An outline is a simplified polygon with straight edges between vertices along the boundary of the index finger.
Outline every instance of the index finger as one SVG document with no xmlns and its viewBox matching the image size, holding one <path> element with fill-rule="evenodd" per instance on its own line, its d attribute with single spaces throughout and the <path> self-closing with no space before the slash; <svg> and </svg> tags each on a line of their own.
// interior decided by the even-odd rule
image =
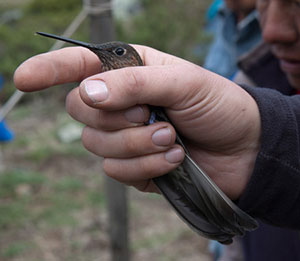
<svg viewBox="0 0 300 261">
<path fill-rule="evenodd" d="M 72 82 L 79 82 L 88 77 L 97 73 L 101 72 L 101 63 L 96 55 L 92 52 L 85 48 L 79 47 L 69 47 L 58 50 L 38 55 L 27 60 L 18 67 L 14 75 L 14 81 L 15 85 L 19 90 L 27 92 L 41 90 L 54 85 Z"/>
<path fill-rule="evenodd" d="M 90 76 L 101 72 L 101 63 L 98 57 L 92 52 L 86 48 L 80 47 L 69 47 L 58 50 L 38 55 L 29 59 L 19 66 L 15 72 L 14 78 L 15 86 L 22 91 L 28 92 L 41 90 L 49 87 L 55 85 L 72 82 L 79 82 Z M 174 64 L 182 62 L 182 59 L 176 57 L 145 46 L 137 45 L 133 45 L 137 50 L 141 57 L 145 65 L 151 66 L 152 65 L 159 65 Z"/>
</svg>

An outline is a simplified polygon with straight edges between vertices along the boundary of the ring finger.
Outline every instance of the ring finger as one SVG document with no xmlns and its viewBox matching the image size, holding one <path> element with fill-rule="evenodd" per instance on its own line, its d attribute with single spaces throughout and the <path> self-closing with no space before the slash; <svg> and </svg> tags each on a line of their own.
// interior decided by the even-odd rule
<svg viewBox="0 0 300 261">
<path fill-rule="evenodd" d="M 175 141 L 175 130 L 169 123 L 163 122 L 159 122 L 154 124 L 146 126 L 142 126 L 114 131 L 105 131 L 92 128 L 87 126 L 83 131 L 82 136 L 82 141 L 87 150 L 88 150 L 99 156 L 110 158 L 130 158 L 165 151 L 172 147 Z"/>
</svg>

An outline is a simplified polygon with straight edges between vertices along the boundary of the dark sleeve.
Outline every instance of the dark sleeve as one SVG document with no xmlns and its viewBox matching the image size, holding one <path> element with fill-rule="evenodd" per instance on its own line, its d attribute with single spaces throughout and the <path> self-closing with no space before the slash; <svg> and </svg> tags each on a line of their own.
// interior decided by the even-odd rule
<svg viewBox="0 0 300 261">
<path fill-rule="evenodd" d="M 300 147 L 299 135 L 300 131 L 300 95 L 286 96 L 275 90 L 270 89 L 244 86 L 243 88 L 256 100 L 260 111 L 262 125 L 261 146 L 259 153 L 257 157 L 254 170 L 252 176 L 244 193 L 238 201 L 239 206 L 251 215 L 273 225 L 289 227 L 295 229 L 300 229 Z"/>
</svg>

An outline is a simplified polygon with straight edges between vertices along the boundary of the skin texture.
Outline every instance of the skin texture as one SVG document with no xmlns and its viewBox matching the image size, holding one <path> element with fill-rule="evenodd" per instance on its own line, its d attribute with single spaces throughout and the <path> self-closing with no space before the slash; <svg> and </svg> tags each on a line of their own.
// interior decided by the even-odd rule
<svg viewBox="0 0 300 261">
<path fill-rule="evenodd" d="M 300 90 L 300 15 L 300 0 L 257 0 L 257 8 L 260 14 L 262 31 L 264 40 L 271 45 L 273 54 L 280 60 L 281 68 L 287 75 L 290 82 L 296 89 Z"/>
<path fill-rule="evenodd" d="M 82 142 L 88 150 L 104 158 L 103 167 L 108 175 L 128 185 L 132 185 L 143 191 L 157 191 L 150 179 L 168 172 L 178 166 L 183 159 L 183 149 L 174 143 L 175 135 L 174 129 L 169 123 L 161 122 L 146 126 L 142 123 L 148 121 L 149 113 L 146 104 L 164 106 L 169 117 L 185 140 L 194 160 L 206 171 L 223 191 L 233 199 L 237 199 L 244 190 L 251 175 L 255 159 L 259 149 L 260 119 L 257 105 L 251 96 L 237 85 L 196 65 L 175 57 L 144 46 L 135 46 L 146 66 L 140 67 L 132 67 L 101 73 L 101 65 L 97 57 L 85 48 L 73 47 L 36 56 L 26 61 L 16 70 L 14 79 L 16 87 L 23 91 L 37 91 L 58 84 L 77 81 L 82 81 L 79 87 L 71 91 L 67 98 L 66 109 L 73 118 L 87 125 L 82 134 Z"/>
</svg>

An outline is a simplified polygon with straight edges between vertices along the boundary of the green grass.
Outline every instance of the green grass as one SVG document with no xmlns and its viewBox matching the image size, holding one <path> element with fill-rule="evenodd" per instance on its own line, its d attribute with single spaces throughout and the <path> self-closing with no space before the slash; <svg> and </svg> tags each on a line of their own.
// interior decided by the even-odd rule
<svg viewBox="0 0 300 261">
<path fill-rule="evenodd" d="M 180 236 L 180 233 L 177 231 L 173 232 L 171 231 L 168 233 L 157 234 L 150 236 L 149 236 L 146 238 L 133 243 L 132 248 L 133 250 L 137 251 L 144 248 L 150 249 L 154 249 L 161 246 L 162 245 L 170 242 L 174 240 Z"/>
<path fill-rule="evenodd" d="M 87 201 L 91 206 L 104 208 L 106 203 L 106 199 L 103 191 L 102 191 L 96 189 L 88 191 L 87 196 L 86 194 L 86 199 Z"/>
<path fill-rule="evenodd" d="M 56 140 L 53 142 L 48 143 L 44 143 L 41 138 L 41 142 L 35 142 L 35 144 L 32 144 L 31 148 L 28 149 L 26 155 L 24 155 L 24 159 L 37 163 L 42 163 L 49 159 L 53 157 L 78 157 L 78 158 L 87 156 L 90 154 L 84 148 L 79 140 L 78 142 L 71 144 L 63 144 Z M 25 141 L 22 137 L 22 140 L 23 143 L 28 145 L 30 142 Z"/>
<path fill-rule="evenodd" d="M 0 174 L 0 231 L 17 227 L 24 227 L 27 222 L 32 223 L 41 223 L 47 226 L 73 226 L 77 224 L 77 220 L 73 215 L 76 211 L 80 210 L 86 206 L 90 206 L 98 208 L 102 208 L 104 204 L 105 200 L 103 193 L 92 187 L 87 187 L 84 181 L 77 177 L 63 175 L 60 179 L 48 179 L 41 173 L 22 170 L 14 170 Z M 26 188 L 25 192 L 21 192 L 22 186 Z"/>
<path fill-rule="evenodd" d="M 6 172 L 0 174 L 0 229 L 8 229 L 16 227 L 23 227 L 31 216 L 29 207 L 31 204 L 34 196 L 33 192 L 39 190 L 42 185 L 46 182 L 46 178 L 40 173 L 33 172 L 21 170 L 14 170 Z M 21 192 L 22 186 L 27 190 L 23 193 Z"/>
<path fill-rule="evenodd" d="M 40 144 L 40 145 L 28 152 L 25 157 L 28 160 L 35 162 L 41 162 L 49 158 L 55 154 L 55 151 L 48 145 L 44 144 Z"/>
<path fill-rule="evenodd" d="M 0 253 L 3 258 L 12 258 L 20 256 L 25 252 L 29 250 L 33 247 L 33 245 L 27 241 L 20 241 L 12 243 L 1 251 L 1 253 Z"/>
<path fill-rule="evenodd" d="M 72 202 L 68 202 L 66 205 L 66 203 L 54 205 L 53 206 L 44 208 L 41 212 L 34 217 L 34 221 L 38 222 L 38 226 L 50 228 L 75 227 L 78 223 L 78 222 L 76 218 L 72 215 L 71 206 L 74 206 Z"/>
<path fill-rule="evenodd" d="M 90 173 L 86 171 L 87 178 L 84 176 L 78 176 L 77 173 L 60 173 L 61 176 L 53 177 L 54 173 L 48 173 L 30 170 L 26 168 L 11 168 L 0 174 L 0 232 L 16 229 L 20 230 L 24 228 L 29 224 L 37 227 L 41 226 L 45 228 L 62 227 L 74 227 L 78 222 L 76 213 L 86 207 L 90 207 L 96 209 L 102 208 L 106 202 L 103 193 L 98 189 L 101 184 L 101 180 L 97 174 Z M 89 154 L 83 147 L 80 141 L 66 144 L 61 142 L 57 136 L 57 131 L 66 124 L 73 121 L 65 112 L 58 114 L 54 117 L 51 125 L 43 124 L 37 127 L 33 130 L 28 130 L 20 134 L 16 133 L 15 141 L 6 145 L 2 148 L 12 153 L 17 152 L 22 161 L 30 165 L 32 169 L 38 169 L 46 164 L 56 165 L 56 159 L 62 162 L 75 159 L 79 162 L 85 159 Z M 27 113 L 32 112 L 28 107 L 36 107 L 34 106 L 21 106 L 12 113 L 12 118 L 16 121 L 21 121 Z M 43 114 L 47 115 L 48 111 L 38 110 L 39 117 L 44 117 Z M 94 180 L 91 184 L 86 181 Z"/>
<path fill-rule="evenodd" d="M 80 140 L 75 141 L 71 143 L 64 143 L 59 139 L 58 134 L 59 130 L 66 125 L 71 123 L 76 124 L 72 118 L 65 112 L 61 112 L 55 117 L 51 114 L 49 114 L 49 111 L 54 111 L 56 106 L 57 107 L 61 106 L 61 104 L 52 104 L 52 106 L 46 106 L 37 112 L 34 111 L 34 107 L 41 106 L 34 103 L 29 106 L 18 106 L 10 115 L 11 121 L 21 121 L 22 119 L 26 119 L 26 115 L 38 114 L 36 116 L 48 118 L 53 117 L 53 124 L 51 125 L 42 127 L 37 125 L 33 128 L 30 125 L 25 127 L 32 129 L 24 135 L 23 133 L 16 132 L 15 138 L 13 142 L 2 146 L 5 149 L 9 148 L 20 152 L 21 153 L 26 151 L 22 157 L 28 161 L 40 164 L 54 157 L 76 157 L 80 158 L 88 156 L 89 154 L 82 144 Z M 78 123 L 78 127 L 83 126 Z"/>
<path fill-rule="evenodd" d="M 83 187 L 82 181 L 75 177 L 70 177 L 66 176 L 68 177 L 63 177 L 54 183 L 54 190 L 58 192 L 76 192 L 80 191 Z"/>
<path fill-rule="evenodd" d="M 16 192 L 18 187 L 19 186 L 25 184 L 33 188 L 36 188 L 41 186 L 47 180 L 41 173 L 28 171 L 15 169 L 10 171 L 4 172 L 0 174 L 0 198 L 8 198 L 6 197 L 16 198 L 17 196 Z"/>
<path fill-rule="evenodd" d="M 0 206 L 0 231 L 2 230 L 15 229 L 13 228 L 23 227 L 28 219 L 29 215 L 30 217 L 29 211 L 26 206 L 22 200 L 18 200 L 20 201 L 16 201 L 10 202 L 6 204 L 2 203 Z"/>
</svg>

